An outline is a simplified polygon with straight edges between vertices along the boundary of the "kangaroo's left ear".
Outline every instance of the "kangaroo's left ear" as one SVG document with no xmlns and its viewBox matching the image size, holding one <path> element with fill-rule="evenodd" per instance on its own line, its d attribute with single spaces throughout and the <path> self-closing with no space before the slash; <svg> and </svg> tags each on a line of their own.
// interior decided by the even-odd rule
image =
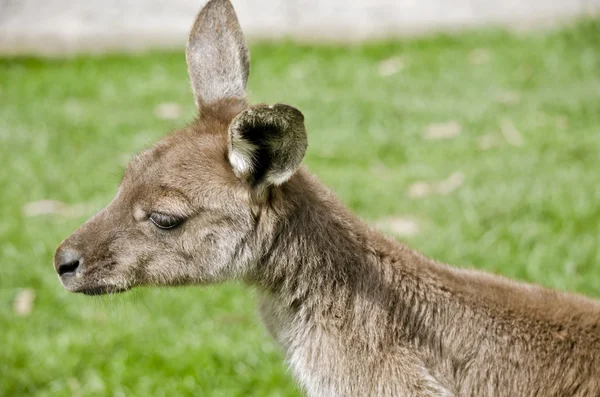
<svg viewBox="0 0 600 397">
<path fill-rule="evenodd" d="M 270 105 L 258 105 L 245 110 L 235 117 L 229 128 L 228 156 L 236 176 L 247 180 L 253 188 L 284 184 L 293 175 L 299 166 L 305 154 L 307 147 L 307 139 L 303 114 L 295 108 L 282 104 Z"/>
</svg>

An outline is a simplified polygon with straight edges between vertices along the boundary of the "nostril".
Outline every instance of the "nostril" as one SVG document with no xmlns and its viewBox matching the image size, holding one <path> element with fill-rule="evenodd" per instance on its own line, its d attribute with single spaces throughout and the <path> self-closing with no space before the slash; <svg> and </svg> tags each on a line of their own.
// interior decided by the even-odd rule
<svg viewBox="0 0 600 397">
<path fill-rule="evenodd" d="M 73 261 L 66 263 L 60 264 L 58 268 L 58 272 L 59 276 L 61 276 L 65 274 L 74 272 L 78 267 L 81 261 L 77 260 L 73 260 Z"/>
</svg>

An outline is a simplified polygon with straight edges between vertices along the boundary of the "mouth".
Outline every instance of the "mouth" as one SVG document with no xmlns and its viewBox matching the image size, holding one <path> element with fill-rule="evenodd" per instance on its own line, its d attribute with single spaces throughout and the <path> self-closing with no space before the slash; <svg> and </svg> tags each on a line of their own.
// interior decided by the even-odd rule
<svg viewBox="0 0 600 397">
<path fill-rule="evenodd" d="M 71 292 L 76 293 L 80 293 L 89 296 L 93 296 L 113 294 L 121 293 L 130 289 L 120 285 L 107 284 L 93 285 L 97 283 L 86 282 L 80 278 L 71 274 L 58 277 L 64 287 Z"/>
<path fill-rule="evenodd" d="M 93 296 L 122 293 L 127 291 L 127 289 L 114 286 L 97 286 L 89 288 L 83 288 L 73 291 L 73 292 L 77 293 L 81 293 L 88 296 Z"/>
</svg>

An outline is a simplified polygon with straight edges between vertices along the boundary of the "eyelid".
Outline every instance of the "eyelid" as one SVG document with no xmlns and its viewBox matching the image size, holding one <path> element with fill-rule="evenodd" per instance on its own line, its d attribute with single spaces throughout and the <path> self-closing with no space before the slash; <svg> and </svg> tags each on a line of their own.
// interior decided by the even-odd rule
<svg viewBox="0 0 600 397">
<path fill-rule="evenodd" d="M 153 212 L 147 217 L 154 225 L 160 229 L 167 230 L 175 228 L 182 224 L 185 220 L 185 218 L 180 218 L 175 216 L 157 212 Z M 167 219 L 161 219 L 161 217 L 165 218 Z M 161 221 L 167 221 L 163 223 Z M 159 218 L 157 219 L 154 218 Z"/>
</svg>

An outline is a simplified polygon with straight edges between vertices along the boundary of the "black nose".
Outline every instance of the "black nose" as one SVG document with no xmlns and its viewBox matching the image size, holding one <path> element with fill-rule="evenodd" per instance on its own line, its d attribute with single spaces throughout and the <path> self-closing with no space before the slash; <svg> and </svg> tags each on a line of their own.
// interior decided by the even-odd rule
<svg viewBox="0 0 600 397">
<path fill-rule="evenodd" d="M 73 273 L 78 268 L 80 263 L 79 260 L 75 260 L 70 262 L 60 264 L 58 268 L 58 272 L 59 276 L 61 276 L 67 273 Z"/>
<path fill-rule="evenodd" d="M 59 276 L 62 276 L 70 273 L 74 273 L 80 265 L 82 261 L 81 256 L 77 252 L 69 250 L 60 250 L 56 253 L 55 260 L 55 268 Z"/>
</svg>

